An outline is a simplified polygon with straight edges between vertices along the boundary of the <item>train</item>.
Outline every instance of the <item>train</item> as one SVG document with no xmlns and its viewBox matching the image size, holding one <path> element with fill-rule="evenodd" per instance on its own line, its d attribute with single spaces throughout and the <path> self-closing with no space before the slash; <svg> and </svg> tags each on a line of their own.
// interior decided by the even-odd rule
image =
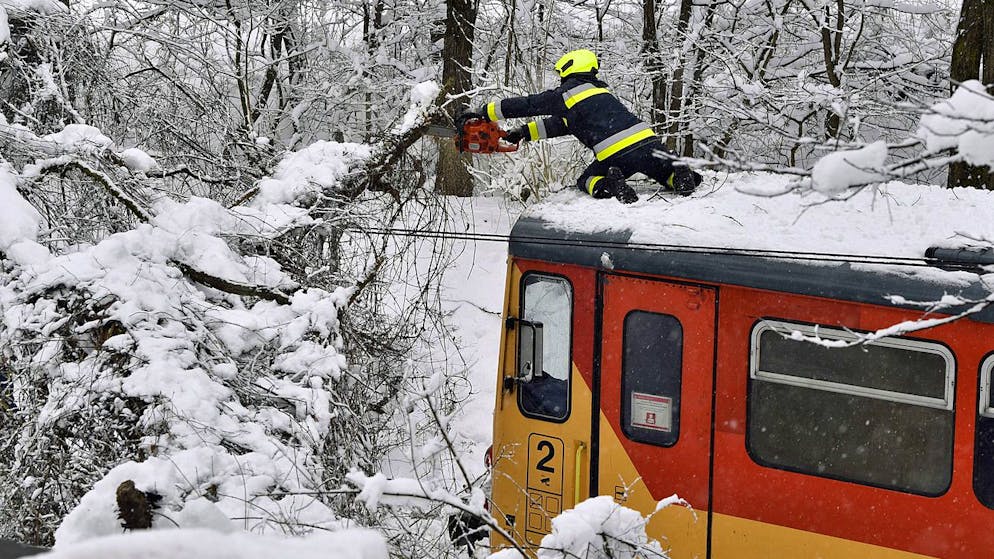
<svg viewBox="0 0 994 559">
<path fill-rule="evenodd" d="M 625 226 L 599 231 L 572 231 L 537 211 L 520 217 L 511 232 L 494 416 L 490 512 L 502 530 L 490 533 L 494 551 L 515 543 L 534 554 L 558 514 L 593 496 L 610 495 L 619 503 L 648 515 L 661 499 L 676 493 L 690 505 L 665 508 L 652 516 L 646 531 L 659 540 L 671 558 L 756 559 L 774 557 L 835 559 L 968 558 L 988 556 L 994 548 L 994 311 L 983 304 L 992 294 L 981 278 L 994 259 L 989 251 L 934 248 L 917 258 L 895 259 L 780 251 L 720 250 L 637 242 Z M 886 337 L 869 334 L 923 319 L 937 320 L 933 327 L 898 329 Z M 942 301 L 954 293 L 960 305 L 931 312 L 919 302 Z M 956 320 L 939 320 L 970 309 Z"/>
</svg>

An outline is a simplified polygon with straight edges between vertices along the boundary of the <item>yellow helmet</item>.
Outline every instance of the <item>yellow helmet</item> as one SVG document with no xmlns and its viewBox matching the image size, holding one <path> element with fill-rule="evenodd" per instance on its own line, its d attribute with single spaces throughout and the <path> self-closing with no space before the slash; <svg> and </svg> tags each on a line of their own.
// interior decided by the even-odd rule
<svg viewBox="0 0 994 559">
<path fill-rule="evenodd" d="M 598 70 L 598 61 L 596 56 L 591 50 L 581 49 L 569 52 L 562 56 L 555 64 L 555 69 L 563 79 L 572 74 L 594 72 Z"/>
</svg>

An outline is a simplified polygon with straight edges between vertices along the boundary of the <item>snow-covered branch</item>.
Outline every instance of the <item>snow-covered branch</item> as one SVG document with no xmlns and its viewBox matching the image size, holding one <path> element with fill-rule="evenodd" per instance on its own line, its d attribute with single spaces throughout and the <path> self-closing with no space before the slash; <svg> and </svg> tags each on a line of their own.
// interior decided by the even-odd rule
<svg viewBox="0 0 994 559">
<path fill-rule="evenodd" d="M 938 311 L 953 306 L 957 307 L 967 304 L 972 305 L 965 310 L 940 318 L 922 318 L 898 323 L 867 333 L 852 333 L 853 338 L 845 340 L 839 339 L 825 339 L 818 335 L 809 335 L 799 331 L 784 332 L 780 333 L 791 340 L 808 342 L 828 348 L 843 348 L 869 344 L 884 338 L 901 336 L 951 323 L 965 318 L 980 312 L 989 307 L 994 301 L 994 293 L 984 299 L 975 301 L 969 301 L 958 298 L 943 301 L 914 303 L 897 296 L 892 296 L 891 300 L 898 303 L 927 307 L 932 311 Z"/>
<path fill-rule="evenodd" d="M 915 138 L 910 138 L 892 145 L 879 141 L 862 146 L 849 144 L 843 150 L 833 151 L 821 157 L 810 169 L 764 164 L 719 157 L 712 151 L 709 160 L 686 160 L 693 165 L 739 171 L 766 171 L 798 177 L 791 189 L 774 192 L 754 192 L 763 196 L 783 194 L 794 189 L 810 188 L 831 197 L 837 197 L 850 190 L 894 180 L 906 179 L 926 171 L 941 169 L 954 162 L 962 161 L 975 165 L 994 165 L 994 100 L 976 80 L 963 83 L 948 100 L 937 103 L 924 112 Z M 905 149 L 921 144 L 925 149 L 917 155 L 890 161 L 892 150 Z"/>
</svg>

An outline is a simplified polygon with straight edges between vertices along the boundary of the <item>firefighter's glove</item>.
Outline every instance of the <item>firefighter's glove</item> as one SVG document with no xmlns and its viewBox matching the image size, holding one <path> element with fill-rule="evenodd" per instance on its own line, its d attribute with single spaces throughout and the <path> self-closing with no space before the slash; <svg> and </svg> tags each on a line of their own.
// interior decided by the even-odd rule
<svg viewBox="0 0 994 559">
<path fill-rule="evenodd" d="M 670 179 L 670 185 L 674 192 L 683 196 L 690 195 L 702 181 L 702 176 L 698 173 L 686 167 L 675 167 Z"/>
<path fill-rule="evenodd" d="M 459 114 L 455 119 L 455 124 L 456 130 L 461 132 L 468 121 L 473 119 L 488 120 L 485 114 L 482 110 L 468 110 Z"/>
<path fill-rule="evenodd" d="M 511 144 L 517 144 L 523 141 L 527 141 L 530 139 L 530 135 L 527 124 L 522 126 L 511 130 L 510 129 L 504 139 Z"/>
</svg>

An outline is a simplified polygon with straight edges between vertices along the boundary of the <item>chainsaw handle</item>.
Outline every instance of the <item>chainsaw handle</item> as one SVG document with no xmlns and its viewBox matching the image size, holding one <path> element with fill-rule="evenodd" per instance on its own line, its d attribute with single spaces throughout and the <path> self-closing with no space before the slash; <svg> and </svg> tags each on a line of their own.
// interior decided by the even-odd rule
<svg viewBox="0 0 994 559">
<path fill-rule="evenodd" d="M 506 142 L 505 138 L 508 136 L 508 131 L 498 127 L 498 141 L 494 151 L 501 153 L 509 153 L 517 151 L 519 149 L 520 143 L 514 143 Z"/>
</svg>

